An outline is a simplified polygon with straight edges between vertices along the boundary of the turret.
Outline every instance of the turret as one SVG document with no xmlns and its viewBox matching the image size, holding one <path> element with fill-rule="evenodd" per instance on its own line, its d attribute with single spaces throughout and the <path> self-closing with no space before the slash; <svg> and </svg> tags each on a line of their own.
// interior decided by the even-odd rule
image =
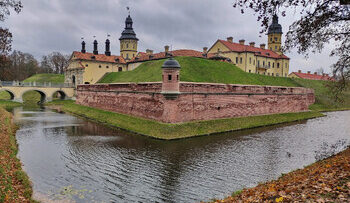
<svg viewBox="0 0 350 203">
<path fill-rule="evenodd" d="M 180 78 L 180 70 L 181 68 L 179 62 L 172 58 L 169 58 L 169 59 L 165 61 L 162 67 L 162 94 L 169 98 L 176 98 L 177 96 L 180 92 L 179 88 L 180 88 L 179 84 Z"/>
<path fill-rule="evenodd" d="M 93 54 L 98 55 L 98 44 L 97 40 L 94 40 L 93 47 L 94 47 L 93 52 Z"/>
<path fill-rule="evenodd" d="M 110 41 L 108 38 L 105 43 L 105 55 L 107 56 L 111 56 L 110 45 Z"/>
<path fill-rule="evenodd" d="M 81 42 L 82 46 L 81 52 L 83 53 L 86 53 L 86 50 L 85 45 L 86 45 L 85 41 L 81 41 L 83 42 L 82 43 Z"/>
<path fill-rule="evenodd" d="M 278 23 L 278 16 L 275 14 L 273 17 L 272 23 L 271 24 L 268 29 L 268 49 L 269 49 L 276 52 L 280 54 L 282 54 L 281 47 L 282 34 L 283 34 L 282 30 L 282 26 Z"/>
<path fill-rule="evenodd" d="M 133 23 L 132 19 L 129 14 L 125 21 L 125 28 L 121 35 L 120 39 L 119 37 L 120 43 L 120 55 L 127 61 L 128 61 L 137 55 L 137 46 L 138 40 L 136 37 L 136 35 L 133 29 Z"/>
</svg>

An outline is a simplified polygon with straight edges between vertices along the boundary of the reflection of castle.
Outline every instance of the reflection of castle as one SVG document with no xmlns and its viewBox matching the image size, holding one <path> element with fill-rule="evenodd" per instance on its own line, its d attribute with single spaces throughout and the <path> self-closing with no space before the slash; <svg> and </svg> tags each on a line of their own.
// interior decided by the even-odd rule
<svg viewBox="0 0 350 203">
<path fill-rule="evenodd" d="M 105 54 L 99 54 L 98 49 L 98 43 L 96 39 L 93 44 L 94 49 L 92 53 L 86 52 L 84 40 L 82 43 L 82 48 L 80 52 L 74 51 L 71 57 L 69 65 L 65 70 L 65 82 L 76 84 L 92 84 L 96 83 L 107 73 L 114 72 L 129 71 L 134 69 L 144 62 L 151 60 L 157 60 L 167 58 L 171 56 L 187 56 L 205 58 L 216 60 L 223 60 L 233 63 L 246 72 L 262 74 L 273 76 L 278 76 L 287 77 L 289 70 L 289 58 L 282 53 L 281 48 L 282 27 L 278 22 L 278 17 L 274 15 L 273 21 L 268 30 L 268 49 L 265 49 L 265 44 L 261 44 L 260 47 L 255 47 L 255 43 L 251 42 L 248 46 L 244 44 L 245 40 L 240 40 L 239 43 L 234 43 L 232 37 L 227 38 L 227 40 L 217 40 L 209 50 L 204 47 L 202 52 L 194 50 L 184 49 L 169 51 L 169 46 L 165 46 L 164 52 L 156 53 L 148 49 L 144 52 L 138 52 L 138 39 L 133 29 L 133 21 L 130 15 L 125 19 L 125 27 L 120 38 L 120 56 L 112 55 L 110 49 L 110 42 L 108 38 L 105 43 Z"/>
</svg>

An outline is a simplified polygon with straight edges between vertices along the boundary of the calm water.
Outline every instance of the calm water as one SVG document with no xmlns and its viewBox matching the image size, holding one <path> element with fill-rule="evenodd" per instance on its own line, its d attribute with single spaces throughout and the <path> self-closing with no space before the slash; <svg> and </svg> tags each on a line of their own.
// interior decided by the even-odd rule
<svg viewBox="0 0 350 203">
<path fill-rule="evenodd" d="M 17 133 L 17 138 L 19 146 L 19 156 L 34 185 L 35 193 L 39 196 L 46 196 L 52 199 L 69 199 L 78 202 L 195 202 L 228 196 L 234 191 L 247 187 L 251 187 L 261 182 L 277 178 L 283 173 L 300 168 L 313 162 L 320 156 L 333 152 L 337 152 L 345 148 L 350 142 L 350 111 L 329 113 L 325 117 L 288 125 L 203 137 L 174 141 L 160 141 L 141 136 L 133 135 L 97 124 L 66 114 L 61 114 L 43 109 L 28 109 L 16 108 L 14 112 L 16 122 L 21 126 Z"/>
</svg>

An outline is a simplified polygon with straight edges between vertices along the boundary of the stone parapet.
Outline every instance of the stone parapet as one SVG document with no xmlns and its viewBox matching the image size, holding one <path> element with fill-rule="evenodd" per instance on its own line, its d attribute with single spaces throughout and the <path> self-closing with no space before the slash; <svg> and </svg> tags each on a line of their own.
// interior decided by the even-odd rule
<svg viewBox="0 0 350 203">
<path fill-rule="evenodd" d="M 225 84 L 203 83 L 180 82 L 180 92 L 176 97 L 170 98 L 166 95 L 161 93 L 162 87 L 162 82 L 152 82 L 148 83 L 126 83 L 83 85 L 77 86 L 77 103 L 83 105 L 94 107 L 110 111 L 141 117 L 167 123 L 177 123 L 201 120 L 207 120 L 248 116 L 270 114 L 307 111 L 309 105 L 315 102 L 314 90 L 300 87 L 288 87 L 245 85 Z"/>
</svg>

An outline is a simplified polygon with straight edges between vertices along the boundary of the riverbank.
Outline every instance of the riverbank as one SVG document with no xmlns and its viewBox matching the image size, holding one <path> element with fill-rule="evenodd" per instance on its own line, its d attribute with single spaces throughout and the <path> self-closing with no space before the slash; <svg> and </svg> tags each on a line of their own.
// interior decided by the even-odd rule
<svg viewBox="0 0 350 203">
<path fill-rule="evenodd" d="M 0 202 L 37 202 L 31 199 L 33 193 L 31 184 L 28 177 L 21 167 L 21 162 L 16 156 L 18 151 L 18 147 L 16 143 L 15 133 L 16 127 L 12 121 L 12 115 L 0 106 L 0 166 Z M 15 105 L 15 103 L 9 104 L 7 105 Z"/>
<path fill-rule="evenodd" d="M 304 120 L 324 116 L 321 112 L 312 112 L 290 113 L 258 116 L 223 119 L 195 122 L 191 122 L 179 124 L 171 124 L 161 123 L 154 121 L 117 113 L 97 109 L 76 104 L 72 101 L 55 101 L 48 103 L 49 107 L 57 110 L 67 112 L 82 117 L 125 130 L 138 134 L 144 135 L 159 139 L 170 140 L 200 136 L 240 130 L 248 129 L 266 126 Z"/>
<path fill-rule="evenodd" d="M 216 200 L 215 203 L 246 202 L 350 202 L 350 148 L 348 148 L 340 153 L 306 167 L 289 173 L 276 180 L 261 184 L 253 188 L 245 189 L 232 193 L 232 196 L 222 200 Z"/>
</svg>

